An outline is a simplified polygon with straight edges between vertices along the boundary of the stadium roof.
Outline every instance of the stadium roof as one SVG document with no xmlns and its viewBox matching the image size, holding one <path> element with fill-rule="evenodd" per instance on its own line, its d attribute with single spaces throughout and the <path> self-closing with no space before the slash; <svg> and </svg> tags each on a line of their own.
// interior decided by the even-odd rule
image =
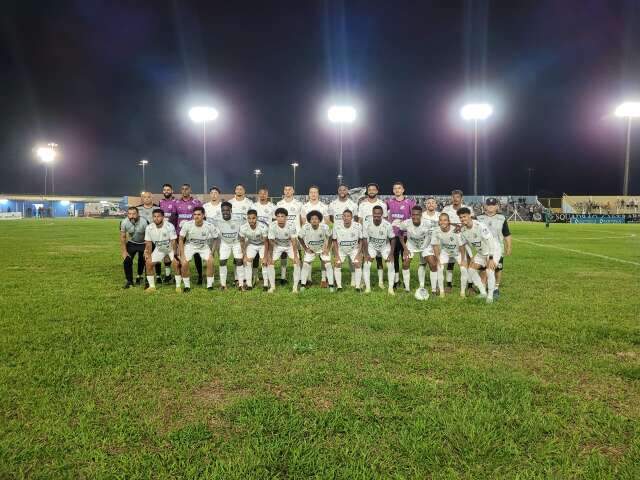
<svg viewBox="0 0 640 480">
<path fill-rule="evenodd" d="M 0 193 L 0 199 L 15 200 L 21 200 L 25 201 L 32 200 L 55 201 L 85 202 L 97 202 L 101 201 L 116 202 L 123 201 L 124 197 L 96 196 L 68 195 L 59 195 L 57 194 L 53 195 L 31 194 L 20 194 Z"/>
</svg>

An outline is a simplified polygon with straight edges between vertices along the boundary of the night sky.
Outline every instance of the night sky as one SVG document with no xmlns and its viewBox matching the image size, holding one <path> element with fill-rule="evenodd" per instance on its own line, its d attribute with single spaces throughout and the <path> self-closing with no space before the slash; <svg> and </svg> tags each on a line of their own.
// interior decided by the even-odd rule
<svg viewBox="0 0 640 480">
<path fill-rule="evenodd" d="M 55 172 L 57 194 L 133 195 L 141 189 L 140 158 L 149 158 L 148 185 L 157 192 L 163 182 L 191 182 L 196 193 L 202 190 L 202 131 L 186 116 L 190 104 L 211 103 L 220 111 L 220 120 L 208 127 L 209 182 L 229 192 L 236 182 L 244 182 L 253 192 L 255 167 L 265 172 L 261 182 L 278 192 L 291 180 L 291 161 L 299 162 L 297 182 L 299 192 L 315 182 L 324 191 L 335 191 L 337 167 L 335 130 L 326 121 L 326 107 L 332 98 L 349 99 L 359 107 L 359 119 L 345 136 L 344 164 L 345 182 L 353 186 L 376 180 L 388 194 L 395 179 L 404 181 L 409 193 L 445 193 L 456 187 L 471 191 L 472 131 L 457 115 L 465 99 L 482 98 L 494 102 L 497 113 L 487 121 L 480 141 L 480 193 L 523 194 L 527 189 L 527 168 L 534 168 L 532 190 L 539 194 L 581 193 L 614 194 L 621 191 L 626 124 L 611 114 L 616 105 L 627 98 L 640 99 L 640 2 L 636 0 L 464 1 L 258 1 L 53 1 L 5 0 L 0 21 L 2 124 L 0 128 L 0 192 L 42 193 L 43 168 L 31 151 L 38 142 L 56 141 L 63 152 Z M 631 193 L 640 194 L 640 121 L 632 145 Z"/>
</svg>

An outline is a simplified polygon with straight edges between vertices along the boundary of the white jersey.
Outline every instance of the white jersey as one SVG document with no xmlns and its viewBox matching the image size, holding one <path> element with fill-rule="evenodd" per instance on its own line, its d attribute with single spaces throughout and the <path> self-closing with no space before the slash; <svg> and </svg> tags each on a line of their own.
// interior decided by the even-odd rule
<svg viewBox="0 0 640 480">
<path fill-rule="evenodd" d="M 453 257 L 457 256 L 459 252 L 459 248 L 462 244 L 459 235 L 455 233 L 454 227 L 450 226 L 448 231 L 443 231 L 439 226 L 432 232 L 431 239 L 431 246 L 439 246 L 441 250 L 446 252 Z"/>
<path fill-rule="evenodd" d="M 215 225 L 219 232 L 220 236 L 222 242 L 229 244 L 231 244 L 239 242 L 239 232 L 241 224 L 242 223 L 232 218 L 231 220 L 227 220 L 221 219 L 215 222 Z"/>
<path fill-rule="evenodd" d="M 249 209 L 253 208 L 254 204 L 250 199 L 246 197 L 241 200 L 237 200 L 235 197 L 228 201 L 232 206 L 232 219 L 241 221 L 242 222 L 246 221 L 246 214 Z"/>
<path fill-rule="evenodd" d="M 457 209 L 452 206 L 454 205 L 448 205 L 444 207 L 442 213 L 447 213 L 449 216 L 449 220 L 451 224 L 458 225 L 461 223 L 458 215 L 457 210 L 464 207 L 469 209 L 473 217 L 473 209 L 463 204 L 461 204 Z"/>
<path fill-rule="evenodd" d="M 262 224 L 268 228 L 274 218 L 274 214 L 276 207 L 273 203 L 269 202 L 265 204 L 258 202 L 253 204 L 253 209 L 256 209 L 258 222 Z"/>
<path fill-rule="evenodd" d="M 206 221 L 210 223 L 214 223 L 218 220 L 222 218 L 221 209 L 221 201 L 214 205 L 210 202 L 208 202 L 203 205 L 205 212 Z"/>
<path fill-rule="evenodd" d="M 297 238 L 297 232 L 296 227 L 287 223 L 284 227 L 280 227 L 277 222 L 278 221 L 273 221 L 269 227 L 268 236 L 268 240 L 273 240 L 276 246 L 283 247 L 287 247 L 291 245 L 291 239 Z"/>
<path fill-rule="evenodd" d="M 200 226 L 195 225 L 195 220 L 190 220 L 183 222 L 183 223 L 180 229 L 180 237 L 184 238 L 185 245 L 190 245 L 196 248 L 203 248 L 208 246 L 209 241 L 219 237 L 219 232 L 216 227 L 212 224 L 205 222 Z"/>
<path fill-rule="evenodd" d="M 280 200 L 275 206 L 279 208 L 281 207 L 286 209 L 288 213 L 287 222 L 288 226 L 292 226 L 298 231 L 301 225 L 300 220 L 300 215 L 302 208 L 302 203 L 294 198 L 288 202 L 284 199 Z"/>
<path fill-rule="evenodd" d="M 255 229 L 251 227 L 248 222 L 244 224 L 240 227 L 239 234 L 240 238 L 244 240 L 249 244 L 252 245 L 260 246 L 264 245 L 264 241 L 267 237 L 268 233 L 268 228 L 264 225 L 258 222 Z"/>
<path fill-rule="evenodd" d="M 474 248 L 477 253 L 484 256 L 493 255 L 497 260 L 500 256 L 500 249 L 497 241 L 489 229 L 486 225 L 476 220 L 472 220 L 473 224 L 471 228 L 463 226 L 461 232 L 462 241 Z"/>
<path fill-rule="evenodd" d="M 362 238 L 362 225 L 356 222 L 352 222 L 350 228 L 346 228 L 342 222 L 334 225 L 332 238 L 337 241 L 338 248 L 341 253 L 350 253 L 358 249 L 360 239 Z"/>
<path fill-rule="evenodd" d="M 305 223 L 301 228 L 298 234 L 298 237 L 304 240 L 306 246 L 313 251 L 317 253 L 322 251 L 325 244 L 326 240 L 330 238 L 330 230 L 328 225 L 323 223 L 320 224 L 316 230 L 310 223 Z"/>
<path fill-rule="evenodd" d="M 155 246 L 155 250 L 165 253 L 172 251 L 171 246 L 171 241 L 177 239 L 175 228 L 171 223 L 166 220 L 165 219 L 160 227 L 153 223 L 147 226 L 145 232 L 145 241 L 151 241 Z"/>
<path fill-rule="evenodd" d="M 384 202 L 377 198 L 374 202 L 370 202 L 365 198 L 360 204 L 358 209 L 358 213 L 359 221 L 364 224 L 372 220 L 372 211 L 375 206 L 380 206 L 383 210 L 382 216 L 386 219 L 387 213 L 387 206 Z"/>
<path fill-rule="evenodd" d="M 502 252 L 503 249 L 504 237 L 510 235 L 506 217 L 501 214 L 497 213 L 493 215 L 482 214 L 477 217 L 478 221 L 486 225 L 492 233 L 497 241 Z"/>
<path fill-rule="evenodd" d="M 333 218 L 334 224 L 342 223 L 342 213 L 346 210 L 350 210 L 354 217 L 358 216 L 358 207 L 356 203 L 349 198 L 344 201 L 337 199 L 333 201 L 329 204 L 328 212 Z"/>
<path fill-rule="evenodd" d="M 375 225 L 372 221 L 365 224 L 363 228 L 362 236 L 367 239 L 369 248 L 372 248 L 378 251 L 380 251 L 390 247 L 390 240 L 395 237 L 392 226 L 387 220 L 383 219 L 379 225 Z"/>
<path fill-rule="evenodd" d="M 306 216 L 310 211 L 316 211 L 320 212 L 323 216 L 323 220 L 324 222 L 328 221 L 328 205 L 320 201 L 312 204 L 310 201 L 303 204 L 301 211 L 301 215 L 305 222 L 307 221 Z"/>
<path fill-rule="evenodd" d="M 426 210 L 424 210 L 422 216 L 422 221 L 424 222 L 428 222 L 433 229 L 437 228 L 438 226 L 440 212 L 436 211 L 434 211 L 432 215 Z"/>
<path fill-rule="evenodd" d="M 407 245 L 410 251 L 415 252 L 422 251 L 430 245 L 431 240 L 432 228 L 429 222 L 423 221 L 417 226 L 413 223 L 412 219 L 408 219 L 401 222 L 398 228 L 406 233 L 407 241 Z"/>
</svg>

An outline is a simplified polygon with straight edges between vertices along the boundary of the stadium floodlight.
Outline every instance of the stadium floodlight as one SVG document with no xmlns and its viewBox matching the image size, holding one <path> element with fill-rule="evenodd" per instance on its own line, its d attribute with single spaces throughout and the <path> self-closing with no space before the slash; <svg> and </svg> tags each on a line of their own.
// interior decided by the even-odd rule
<svg viewBox="0 0 640 480">
<path fill-rule="evenodd" d="M 44 165 L 44 196 L 48 195 L 47 194 L 48 167 L 50 165 L 53 171 L 53 166 L 55 159 L 57 155 L 55 148 L 50 145 L 55 145 L 57 148 L 57 144 L 49 144 L 49 145 L 36 148 L 36 155 Z M 52 185 L 52 193 L 53 191 L 53 183 Z"/>
<path fill-rule="evenodd" d="M 293 170 L 293 186 L 295 192 L 296 186 L 296 170 L 300 163 L 294 162 L 290 164 L 292 166 Z"/>
<path fill-rule="evenodd" d="M 473 194 L 478 195 L 477 181 L 478 145 L 478 122 L 487 120 L 493 113 L 493 108 L 491 104 L 487 103 L 470 103 L 463 106 L 459 112 L 464 121 L 473 121 L 474 125 L 474 155 L 473 178 Z"/>
<path fill-rule="evenodd" d="M 146 159 L 143 159 L 138 162 L 138 165 L 142 167 L 142 192 L 146 192 L 146 184 L 145 167 L 151 163 Z"/>
<path fill-rule="evenodd" d="M 259 177 L 262 173 L 260 169 L 256 169 L 254 170 L 255 180 L 255 192 L 257 196 L 258 190 L 258 179 Z"/>
<path fill-rule="evenodd" d="M 219 115 L 218 111 L 215 108 L 206 106 L 197 106 L 189 109 L 189 118 L 195 123 L 202 123 L 203 129 L 203 193 L 207 194 L 207 162 L 206 139 L 206 123 L 217 119 Z"/>
<path fill-rule="evenodd" d="M 338 144 L 338 173 L 337 178 L 338 188 L 343 182 L 343 129 L 345 125 L 351 124 L 356 120 L 357 112 L 354 107 L 346 105 L 334 105 L 329 108 L 327 113 L 329 121 L 337 126 Z"/>
<path fill-rule="evenodd" d="M 618 117 L 627 119 L 627 124 L 626 147 L 624 169 L 623 190 L 622 194 L 625 196 L 628 195 L 629 174 L 630 164 L 631 131 L 632 119 L 635 118 L 640 117 L 640 102 L 624 102 L 617 107 L 614 114 Z"/>
</svg>

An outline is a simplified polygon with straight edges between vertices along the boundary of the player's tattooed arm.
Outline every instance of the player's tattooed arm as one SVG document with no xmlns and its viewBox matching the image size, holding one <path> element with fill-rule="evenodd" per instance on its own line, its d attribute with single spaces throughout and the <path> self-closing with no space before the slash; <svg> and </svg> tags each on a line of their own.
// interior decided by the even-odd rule
<svg viewBox="0 0 640 480">
<path fill-rule="evenodd" d="M 127 237 L 126 232 L 120 232 L 120 233 L 121 255 L 123 260 L 129 257 L 129 253 L 127 251 L 126 245 L 127 241 Z"/>
</svg>

